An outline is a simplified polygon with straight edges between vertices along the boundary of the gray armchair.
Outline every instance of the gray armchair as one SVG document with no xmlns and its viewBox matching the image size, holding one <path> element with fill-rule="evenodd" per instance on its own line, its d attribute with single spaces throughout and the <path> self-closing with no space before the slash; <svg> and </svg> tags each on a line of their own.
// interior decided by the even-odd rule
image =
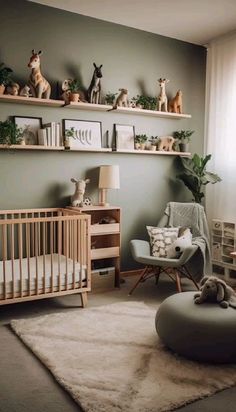
<svg viewBox="0 0 236 412">
<path fill-rule="evenodd" d="M 184 276 L 190 279 L 194 284 L 197 289 L 199 289 L 198 285 L 186 266 L 187 262 L 191 259 L 198 249 L 198 245 L 194 244 L 190 247 L 186 248 L 182 254 L 178 259 L 172 259 L 155 257 L 151 255 L 151 250 L 149 242 L 144 240 L 139 240 L 135 239 L 130 241 L 131 252 L 134 260 L 145 265 L 145 267 L 140 276 L 132 288 L 129 293 L 131 295 L 139 283 L 143 282 L 149 278 L 155 276 L 157 284 L 161 273 L 166 273 L 176 284 L 178 293 L 182 291 L 180 277 Z M 165 214 L 158 224 L 158 227 L 162 227 L 167 226 L 168 222 L 168 218 Z M 197 204 L 196 207 L 200 207 Z"/>
</svg>

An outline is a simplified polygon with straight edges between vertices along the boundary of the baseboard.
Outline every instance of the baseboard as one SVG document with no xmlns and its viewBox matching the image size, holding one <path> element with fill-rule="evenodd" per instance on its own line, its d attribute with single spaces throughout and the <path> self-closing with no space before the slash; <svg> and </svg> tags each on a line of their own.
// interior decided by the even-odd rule
<svg viewBox="0 0 236 412">
<path fill-rule="evenodd" d="M 134 276 L 141 275 L 141 274 L 143 270 L 144 269 L 133 269 L 135 270 L 124 271 L 120 273 L 120 276 L 123 277 Z"/>
</svg>

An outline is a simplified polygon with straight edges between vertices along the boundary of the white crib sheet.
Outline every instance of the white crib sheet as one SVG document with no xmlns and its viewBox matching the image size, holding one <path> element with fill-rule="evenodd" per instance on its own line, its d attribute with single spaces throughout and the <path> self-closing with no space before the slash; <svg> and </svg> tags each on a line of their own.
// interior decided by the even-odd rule
<svg viewBox="0 0 236 412">
<path fill-rule="evenodd" d="M 51 285 L 51 264 L 53 268 L 53 286 L 58 288 L 59 282 L 58 254 L 52 254 L 53 258 L 51 262 L 51 255 L 45 255 L 45 284 L 48 289 Z M 6 289 L 7 293 L 12 293 L 13 288 L 12 273 L 12 264 L 11 260 L 5 261 L 6 275 Z M 36 258 L 33 257 L 29 259 L 30 272 L 31 276 L 30 289 L 31 293 L 36 291 Z M 15 293 L 20 292 L 20 259 L 14 259 L 14 287 Z M 22 281 L 23 291 L 29 291 L 28 266 L 28 259 L 23 257 L 22 262 L 23 283 Z M 60 254 L 60 273 L 61 287 L 66 286 L 66 256 Z M 43 282 L 43 256 L 38 256 L 38 289 L 42 289 L 44 285 Z M 70 287 L 73 282 L 73 260 L 68 258 L 67 257 L 68 273 L 68 286 Z M 0 298 L 2 298 L 4 293 L 3 266 L 2 260 L 0 263 Z M 80 263 L 75 262 L 75 282 L 80 281 L 81 270 Z M 86 279 L 86 265 L 82 265 L 82 280 Z"/>
</svg>

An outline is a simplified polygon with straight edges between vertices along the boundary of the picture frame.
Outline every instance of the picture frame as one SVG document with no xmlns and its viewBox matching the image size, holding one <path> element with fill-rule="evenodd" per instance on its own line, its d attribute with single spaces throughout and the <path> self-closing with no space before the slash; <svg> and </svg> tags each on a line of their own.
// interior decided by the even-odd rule
<svg viewBox="0 0 236 412">
<path fill-rule="evenodd" d="M 116 147 L 117 150 L 121 149 L 126 150 L 134 150 L 135 130 L 135 126 L 131 125 L 118 124 L 114 124 L 115 135 Z"/>
<path fill-rule="evenodd" d="M 23 129 L 23 138 L 26 145 L 38 145 L 38 130 L 42 128 L 42 119 L 41 117 L 17 116 L 13 116 L 13 120 L 14 122 L 18 127 Z"/>
<path fill-rule="evenodd" d="M 67 140 L 69 140 L 69 144 L 66 144 L 71 148 L 76 148 L 82 150 L 102 149 L 102 125 L 100 121 L 81 120 L 75 119 L 63 119 L 62 123 L 63 125 L 63 133 L 66 138 L 66 136 L 66 131 L 74 129 L 74 135 L 67 137 Z"/>
</svg>

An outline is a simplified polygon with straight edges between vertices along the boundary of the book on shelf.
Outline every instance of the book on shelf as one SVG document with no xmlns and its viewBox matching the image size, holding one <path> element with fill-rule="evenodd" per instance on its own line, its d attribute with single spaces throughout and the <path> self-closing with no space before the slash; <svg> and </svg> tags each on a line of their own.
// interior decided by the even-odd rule
<svg viewBox="0 0 236 412">
<path fill-rule="evenodd" d="M 58 147 L 63 146 L 62 141 L 61 130 L 60 123 L 53 122 L 49 122 L 51 123 L 44 124 L 42 129 L 39 129 L 38 134 L 38 143 L 39 145 L 48 146 Z"/>
</svg>

